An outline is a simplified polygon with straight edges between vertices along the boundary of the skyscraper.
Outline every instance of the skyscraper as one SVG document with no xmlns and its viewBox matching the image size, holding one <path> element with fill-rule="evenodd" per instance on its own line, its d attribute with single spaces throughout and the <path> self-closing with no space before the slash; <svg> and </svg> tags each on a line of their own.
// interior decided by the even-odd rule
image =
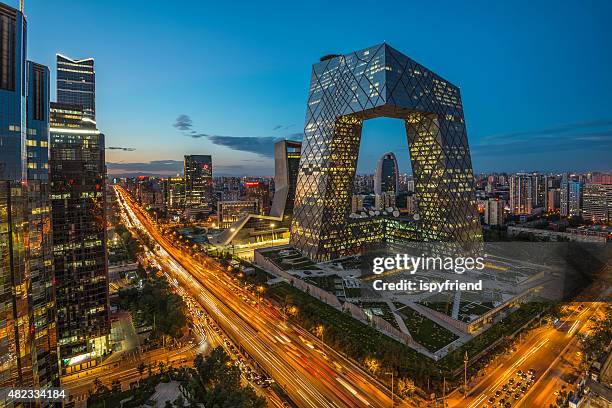
<svg viewBox="0 0 612 408">
<path fill-rule="evenodd" d="M 213 180 L 212 159 L 210 155 L 184 155 L 184 162 L 185 194 L 185 204 L 188 215 L 195 215 L 199 213 L 203 213 L 208 214 L 212 212 L 213 206 Z"/>
<path fill-rule="evenodd" d="M 391 151 L 383 155 L 379 160 L 375 171 L 374 184 L 374 193 L 378 195 L 385 193 L 393 192 L 397 195 L 399 188 L 399 174 L 397 162 L 395 155 Z"/>
<path fill-rule="evenodd" d="M 462 243 L 482 240 L 482 233 L 477 212 L 471 161 L 459 88 L 386 44 L 381 44 L 345 55 L 327 55 L 313 66 L 310 87 L 291 238 L 291 245 L 316 261 L 327 260 L 355 252 L 362 243 L 351 231 L 348 224 L 363 121 L 378 117 L 391 117 L 403 120 L 405 124 L 419 208 L 419 231 L 422 239 L 429 241 L 450 241 Z"/>
<path fill-rule="evenodd" d="M 29 263 L 31 300 L 30 308 L 33 355 L 33 371 L 39 385 L 49 387 L 59 385 L 59 373 L 57 347 L 56 297 L 55 299 L 52 235 L 51 230 L 51 214 L 49 198 L 49 135 L 50 73 L 48 67 L 29 61 L 27 61 L 27 150 L 27 224 L 28 234 L 26 249 Z"/>
<path fill-rule="evenodd" d="M 26 21 L 22 13 L 0 2 L 0 387 L 13 387 L 17 386 L 43 388 L 59 385 L 55 351 L 56 347 L 54 329 L 53 269 L 50 262 L 49 217 L 46 201 L 47 169 L 46 144 L 48 140 L 48 69 L 42 65 L 26 62 Z M 2 400 L 3 406 L 12 406 L 12 401 Z"/>
<path fill-rule="evenodd" d="M 95 120 L 96 116 L 95 95 L 95 78 L 94 59 L 90 58 L 75 60 L 59 54 L 57 54 L 57 99 L 58 103 L 82 106 L 83 112 L 83 116 Z"/>
<path fill-rule="evenodd" d="M 296 187 L 301 155 L 301 142 L 288 140 L 283 140 L 275 143 L 275 188 L 274 197 L 270 213 L 271 216 L 280 217 L 293 214 Z"/>
<path fill-rule="evenodd" d="M 58 331 L 62 372 L 69 373 L 95 365 L 107 350 L 107 337 L 110 331 L 105 208 L 105 168 L 104 135 L 99 132 L 94 121 L 85 115 L 81 106 L 51 103 L 50 175 L 55 273 L 57 282 L 56 290 L 58 317 Z"/>
</svg>

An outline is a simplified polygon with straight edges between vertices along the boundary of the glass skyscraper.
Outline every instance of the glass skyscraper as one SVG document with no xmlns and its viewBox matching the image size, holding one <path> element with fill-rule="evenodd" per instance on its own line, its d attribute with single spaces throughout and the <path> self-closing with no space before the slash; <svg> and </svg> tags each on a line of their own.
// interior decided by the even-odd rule
<svg viewBox="0 0 612 408">
<path fill-rule="evenodd" d="M 185 200 L 185 205 L 188 213 L 194 215 L 198 213 L 211 213 L 213 208 L 213 192 L 212 159 L 210 155 L 184 155 Z"/>
<path fill-rule="evenodd" d="M 75 60 L 59 54 L 57 54 L 57 101 L 60 103 L 83 106 L 83 115 L 88 118 L 95 120 L 96 116 L 95 97 L 95 78 L 94 59 L 90 58 Z"/>
<path fill-rule="evenodd" d="M 107 351 L 107 339 L 110 331 L 108 277 L 106 244 L 105 191 L 105 166 L 104 135 L 99 132 L 94 121 L 86 116 L 81 106 L 51 103 L 50 175 L 55 274 L 57 283 L 56 288 L 58 323 L 58 339 L 62 371 L 70 373 L 95 365 Z"/>
<path fill-rule="evenodd" d="M 20 11 L 0 3 L 0 387 L 25 386 L 43 388 L 59 385 L 56 348 L 53 282 L 53 266 L 51 260 L 50 222 L 47 196 L 48 181 L 49 81 L 49 70 L 44 66 L 26 61 L 26 20 Z M 0 401 L 5 406 L 12 406 L 12 401 Z"/>
<path fill-rule="evenodd" d="M 363 120 L 379 117 L 390 117 L 403 120 L 405 124 L 419 210 L 418 230 L 422 239 L 428 241 L 449 241 L 463 243 L 483 240 L 476 205 L 472 167 L 459 88 L 386 44 L 381 44 L 345 55 L 327 55 L 313 66 L 305 123 L 305 133 L 299 172 L 291 237 L 291 245 L 315 260 L 326 260 L 354 253 L 362 238 L 354 234 L 348 217 L 351 210 L 351 201 Z"/>
<path fill-rule="evenodd" d="M 377 164 L 374 181 L 374 190 L 375 194 L 379 194 L 391 192 L 398 193 L 399 185 L 399 174 L 397 162 L 395 155 L 391 151 L 383 155 Z"/>
</svg>

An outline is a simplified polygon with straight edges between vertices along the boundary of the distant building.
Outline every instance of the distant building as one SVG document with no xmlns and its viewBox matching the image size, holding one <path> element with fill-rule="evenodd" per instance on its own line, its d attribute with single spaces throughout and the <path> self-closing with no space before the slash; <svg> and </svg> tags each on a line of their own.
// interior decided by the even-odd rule
<svg viewBox="0 0 612 408">
<path fill-rule="evenodd" d="M 359 194 L 352 196 L 351 209 L 351 213 L 356 213 L 363 210 L 364 204 L 364 196 Z"/>
<path fill-rule="evenodd" d="M 391 191 L 378 194 L 375 195 L 375 208 L 380 209 L 385 209 L 391 207 L 395 207 L 395 193 L 392 189 Z"/>
<path fill-rule="evenodd" d="M 107 351 L 107 340 L 110 332 L 109 309 L 109 295 L 106 241 L 105 150 L 104 135 L 97 129 L 94 121 L 86 116 L 81 106 L 51 103 L 51 114 L 50 169 L 54 256 L 58 318 L 58 339 L 62 371 L 67 374 L 94 366 Z"/>
<path fill-rule="evenodd" d="M 378 195 L 385 193 L 393 192 L 397 194 L 399 190 L 399 174 L 397 161 L 393 152 L 387 152 L 378 160 L 374 178 L 374 193 Z"/>
<path fill-rule="evenodd" d="M 547 193 L 547 204 L 546 211 L 549 212 L 553 212 L 559 209 L 560 208 L 560 204 L 561 190 L 558 188 L 554 189 L 549 189 Z"/>
<path fill-rule="evenodd" d="M 179 212 L 185 209 L 185 181 L 183 177 L 176 177 L 170 177 L 164 180 L 164 198 L 165 206 L 168 211 L 174 211 Z"/>
<path fill-rule="evenodd" d="M 587 220 L 598 223 L 608 224 L 612 222 L 612 180 L 607 183 L 588 183 L 584 186 L 583 197 L 583 217 Z"/>
<path fill-rule="evenodd" d="M 584 183 L 579 181 L 570 181 L 568 184 L 568 216 L 577 216 L 581 215 L 583 204 L 583 193 Z"/>
<path fill-rule="evenodd" d="M 417 210 L 416 196 L 415 194 L 411 194 L 409 193 L 406 198 L 406 210 L 409 214 L 413 214 L 417 213 L 418 208 Z"/>
<path fill-rule="evenodd" d="M 269 215 L 255 214 L 247 214 L 222 233 L 210 241 L 214 244 L 222 246 L 237 242 L 243 243 L 266 242 L 285 237 L 288 233 L 293 214 L 295 194 L 297 183 L 297 170 L 299 166 L 301 155 L 301 142 L 284 140 L 275 143 L 275 194 Z"/>
<path fill-rule="evenodd" d="M 200 213 L 210 214 L 213 209 L 213 178 L 212 180 L 213 170 L 212 159 L 210 155 L 185 155 L 184 160 L 185 196 L 185 207 L 190 216 Z"/>
<path fill-rule="evenodd" d="M 543 207 L 545 202 L 545 181 L 544 176 L 536 173 L 532 174 L 520 173 L 510 176 L 510 210 L 513 214 L 522 215 L 527 215 L 532 213 L 535 208 Z"/>
<path fill-rule="evenodd" d="M 560 215 L 563 217 L 567 217 L 569 214 L 569 182 L 571 181 L 570 177 L 568 173 L 563 173 L 562 178 L 560 184 Z"/>
<path fill-rule="evenodd" d="M 57 99 L 58 103 L 82 106 L 84 116 L 93 120 L 96 118 L 95 93 L 95 78 L 94 59 L 90 58 L 75 60 L 59 54 L 57 54 Z"/>
<path fill-rule="evenodd" d="M 504 217 L 504 205 L 503 201 L 498 198 L 491 198 L 486 202 L 485 210 L 484 223 L 489 225 L 498 226 L 503 225 Z"/>
<path fill-rule="evenodd" d="M 222 201 L 218 202 L 217 207 L 218 224 L 220 228 L 229 228 L 232 224 L 248 214 L 259 214 L 259 205 L 258 201 L 254 201 Z"/>
<path fill-rule="evenodd" d="M 245 197 L 247 201 L 257 201 L 260 215 L 267 215 L 270 210 L 270 192 L 269 185 L 266 181 L 260 180 L 246 180 L 244 184 Z"/>
</svg>

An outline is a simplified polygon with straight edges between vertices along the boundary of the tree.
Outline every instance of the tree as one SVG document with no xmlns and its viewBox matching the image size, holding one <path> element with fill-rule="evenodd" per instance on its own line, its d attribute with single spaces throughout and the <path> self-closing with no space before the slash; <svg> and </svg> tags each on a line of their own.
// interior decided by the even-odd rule
<svg viewBox="0 0 612 408">
<path fill-rule="evenodd" d="M 194 367 L 191 371 L 190 379 L 185 386 L 191 405 L 201 404 L 207 406 L 222 408 L 240 407 L 249 408 L 265 408 L 265 399 L 258 396 L 251 387 L 242 387 L 240 381 L 240 371 L 221 347 L 216 347 L 206 359 L 199 354 L 194 361 Z"/>
<path fill-rule="evenodd" d="M 416 389 L 416 387 L 413 380 L 412 380 L 408 378 L 400 378 L 397 384 L 397 392 L 399 396 L 404 397 L 411 397 L 414 393 Z"/>
</svg>

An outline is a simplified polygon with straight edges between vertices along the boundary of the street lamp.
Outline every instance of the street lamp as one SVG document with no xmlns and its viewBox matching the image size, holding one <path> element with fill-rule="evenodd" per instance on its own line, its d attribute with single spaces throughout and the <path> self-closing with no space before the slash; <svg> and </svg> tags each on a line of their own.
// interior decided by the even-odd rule
<svg viewBox="0 0 612 408">
<path fill-rule="evenodd" d="M 275 238 L 274 233 L 275 223 L 271 223 L 270 226 L 272 230 L 272 240 L 274 241 Z"/>
<path fill-rule="evenodd" d="M 391 407 L 393 408 L 394 406 L 394 375 L 392 371 L 390 372 L 385 372 L 386 375 L 390 375 L 391 377 L 391 390 L 392 398 Z"/>
<path fill-rule="evenodd" d="M 464 358 L 464 397 L 468 398 L 467 397 L 467 364 L 469 360 L 467 350 L 466 350 Z"/>
</svg>

